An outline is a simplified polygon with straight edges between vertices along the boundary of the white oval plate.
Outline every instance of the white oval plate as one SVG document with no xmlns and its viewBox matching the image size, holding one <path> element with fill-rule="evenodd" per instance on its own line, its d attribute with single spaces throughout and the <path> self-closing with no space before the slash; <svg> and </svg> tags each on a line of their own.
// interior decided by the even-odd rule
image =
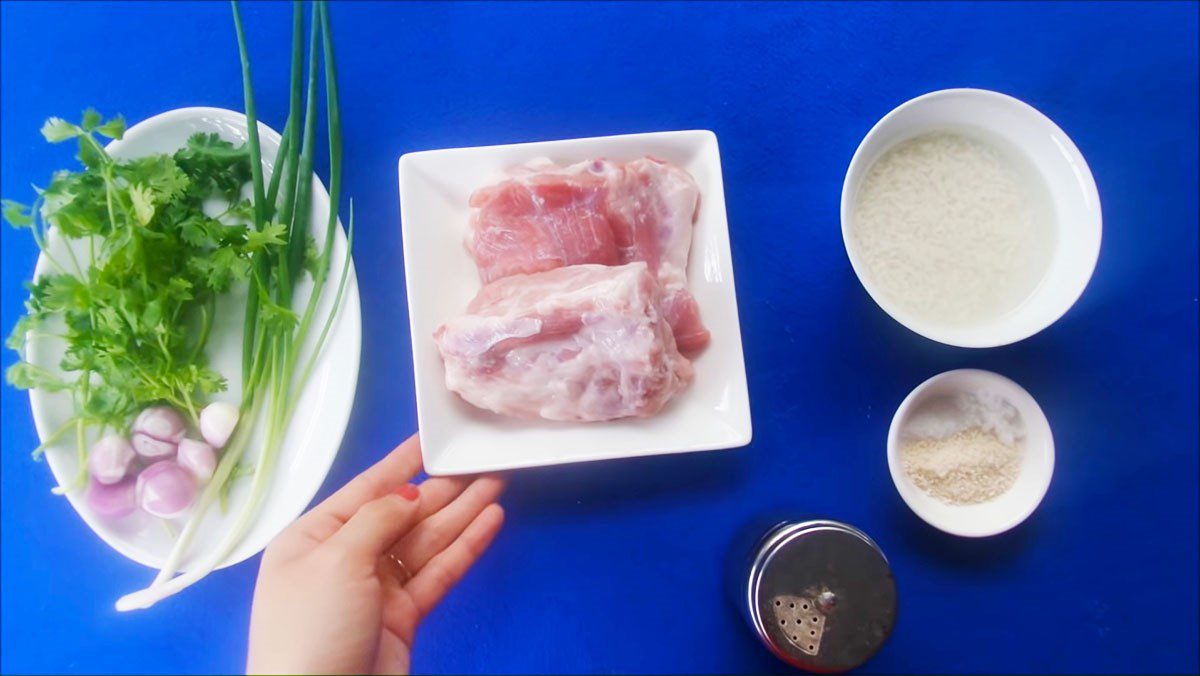
<svg viewBox="0 0 1200 676">
<path fill-rule="evenodd" d="M 352 264 L 342 303 L 323 350 L 301 395 L 280 451 L 271 484 L 247 534 L 220 567 L 235 564 L 259 552 L 282 529 L 301 514 L 320 487 L 341 444 L 355 395 L 361 348 L 361 314 L 356 278 Z M 244 114 L 223 109 L 197 107 L 173 110 L 150 118 L 128 129 L 122 140 L 110 143 L 106 149 L 116 158 L 129 158 L 158 153 L 171 153 L 184 146 L 190 134 L 213 131 L 232 143 L 245 143 L 247 126 Z M 92 530 L 121 554 L 146 566 L 160 567 L 171 550 L 173 539 L 158 519 L 139 512 L 117 521 L 94 514 L 79 491 L 66 497 Z M 207 351 L 211 365 L 228 380 L 228 390 L 215 398 L 236 403 L 240 401 L 241 342 L 245 292 L 220 300 Z M 183 561 L 183 570 L 216 544 L 229 525 L 230 517 L 248 497 L 248 477 L 233 486 L 227 513 L 211 508 Z M 34 390 L 29 393 L 36 428 L 42 441 L 74 414 L 69 394 Z M 67 485 L 76 475 L 78 464 L 73 433 L 45 450 L 47 462 L 60 485 Z M 27 345 L 27 357 L 34 364 L 58 374 L 63 348 L 54 338 L 34 338 Z M 321 181 L 314 176 L 311 223 L 318 242 L 322 241 L 328 216 L 329 196 Z M 265 170 L 270 177 L 281 136 L 260 121 L 259 133 Z M 333 272 L 315 314 L 324 318 L 331 308 L 337 280 Z M 346 237 L 339 226 L 334 244 L 334 271 L 347 252 Z M 52 231 L 48 247 L 59 261 L 65 258 L 67 243 Z M 295 302 L 302 307 L 312 290 L 311 280 L 306 276 L 298 283 Z M 49 264 L 44 254 L 37 263 L 35 277 L 48 271 Z M 257 457 L 259 443 L 252 443 L 246 457 L 251 460 Z M 316 336 L 312 334 L 304 349 L 310 354 Z M 170 525 L 178 531 L 184 519 Z"/>
</svg>

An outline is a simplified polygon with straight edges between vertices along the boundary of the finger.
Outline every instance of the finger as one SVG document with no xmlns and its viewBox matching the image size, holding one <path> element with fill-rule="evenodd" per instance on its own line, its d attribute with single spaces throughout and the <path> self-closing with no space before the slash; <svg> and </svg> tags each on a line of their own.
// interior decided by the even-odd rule
<svg viewBox="0 0 1200 676">
<path fill-rule="evenodd" d="M 401 638 L 389 631 L 383 630 L 381 634 L 372 672 L 376 674 L 409 674 L 409 663 L 410 648 Z"/>
<path fill-rule="evenodd" d="M 419 485 L 421 495 L 420 510 L 422 520 L 431 516 L 451 503 L 471 484 L 474 478 L 469 476 L 458 476 L 454 477 L 437 477 L 428 479 Z"/>
<path fill-rule="evenodd" d="M 416 524 L 419 511 L 419 493 L 414 486 L 400 490 L 402 494 L 390 494 L 365 504 L 335 533 L 322 546 L 341 551 L 351 562 L 369 564 L 374 571 L 379 558 L 387 554 L 399 538 Z"/>
<path fill-rule="evenodd" d="M 400 585 L 394 586 L 385 586 L 383 590 L 383 610 L 382 619 L 384 630 L 392 633 L 398 637 L 407 645 L 412 645 L 418 625 L 421 619 L 411 596 Z"/>
<path fill-rule="evenodd" d="M 436 605 L 465 574 L 491 543 L 502 525 L 504 518 L 503 509 L 494 502 L 482 511 L 450 546 L 430 560 L 405 587 L 421 616 L 428 614 Z"/>
<path fill-rule="evenodd" d="M 420 471 L 422 464 L 419 437 L 414 434 L 374 465 L 363 472 L 310 511 L 300 520 L 321 522 L 332 519 L 339 523 L 346 523 L 364 504 L 388 494 L 407 483 Z"/>
<path fill-rule="evenodd" d="M 435 556 L 453 543 L 485 508 L 496 501 L 503 490 L 505 483 L 501 478 L 493 476 L 477 478 L 457 498 L 419 523 L 399 541 L 393 552 L 414 571 L 419 570 Z M 426 496 L 424 486 L 421 491 L 424 504 Z"/>
<path fill-rule="evenodd" d="M 418 522 L 435 513 L 455 499 L 470 483 L 471 477 L 461 476 L 459 477 L 441 477 L 427 480 L 419 485 L 421 496 L 419 507 Z M 305 551 L 315 545 L 325 541 L 343 525 L 345 519 L 328 512 L 314 512 L 304 516 L 296 525 L 303 537 L 302 545 L 292 548 Z"/>
</svg>

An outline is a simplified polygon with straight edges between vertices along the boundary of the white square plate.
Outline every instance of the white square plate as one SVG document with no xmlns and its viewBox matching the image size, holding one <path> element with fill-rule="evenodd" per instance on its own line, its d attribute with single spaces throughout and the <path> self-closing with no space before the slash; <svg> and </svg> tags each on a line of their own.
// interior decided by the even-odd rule
<svg viewBox="0 0 1200 676">
<path fill-rule="evenodd" d="M 711 131 L 679 131 L 418 152 L 402 155 L 398 164 L 405 267 L 419 424 L 426 471 L 432 475 L 464 474 L 572 462 L 742 447 L 751 441 L 751 422 L 717 139 Z M 598 158 L 626 161 L 647 155 L 670 161 L 689 171 L 702 191 L 687 273 L 690 287 L 711 336 L 711 343 L 695 360 L 695 381 L 654 417 L 595 423 L 567 423 L 511 419 L 475 408 L 445 388 L 442 362 L 431 335 L 439 325 L 462 312 L 481 286 L 476 268 L 464 245 L 469 213 L 468 198 L 475 189 L 496 181 L 509 168 L 543 156 L 563 165 Z"/>
</svg>

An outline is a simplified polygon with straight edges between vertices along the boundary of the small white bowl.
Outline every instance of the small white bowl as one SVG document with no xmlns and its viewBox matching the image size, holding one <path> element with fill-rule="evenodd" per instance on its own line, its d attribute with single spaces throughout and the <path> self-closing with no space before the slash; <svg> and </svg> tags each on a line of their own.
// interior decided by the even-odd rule
<svg viewBox="0 0 1200 676">
<path fill-rule="evenodd" d="M 1048 490 L 1054 467 L 1054 444 L 1049 424 L 1041 408 L 1028 392 L 1010 379 L 992 372 L 973 369 L 962 369 L 944 372 L 925 381 L 906 397 L 894 415 L 889 431 L 887 445 L 887 458 L 892 479 L 903 500 L 921 519 L 944 532 L 966 537 L 986 537 L 1007 531 L 1024 521 L 1037 507 Z M 1013 486 L 1006 492 L 990 501 L 971 505 L 951 505 L 941 501 L 917 487 L 905 471 L 899 455 L 901 432 L 911 413 L 931 399 L 982 390 L 995 393 L 1016 407 L 1024 424 L 1024 451 L 1020 472 Z"/>
<path fill-rule="evenodd" d="M 841 225 L 844 245 L 854 271 L 870 296 L 884 311 L 910 330 L 938 342 L 963 347 L 990 347 L 1014 343 L 1037 333 L 1060 318 L 1078 299 L 1090 279 L 1098 258 L 1102 225 L 1101 209 L 1096 185 L 1086 161 L 1066 133 L 1041 112 L 1016 98 L 992 91 L 976 89 L 948 89 L 928 93 L 901 104 L 876 123 L 857 148 L 846 173 L 841 196 Z M 1040 172 L 1050 194 L 1058 228 L 1054 252 L 1047 273 L 1032 295 L 1017 309 L 997 319 L 974 326 L 944 326 L 913 315 L 884 297 L 871 281 L 851 231 L 854 197 L 874 162 L 895 145 L 919 135 L 940 130 L 972 130 L 997 138 L 1023 152 Z"/>
</svg>

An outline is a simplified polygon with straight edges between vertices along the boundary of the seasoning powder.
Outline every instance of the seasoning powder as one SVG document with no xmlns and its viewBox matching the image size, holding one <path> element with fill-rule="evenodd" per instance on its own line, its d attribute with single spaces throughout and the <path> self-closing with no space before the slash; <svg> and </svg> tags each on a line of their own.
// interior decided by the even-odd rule
<svg viewBox="0 0 1200 676">
<path fill-rule="evenodd" d="M 905 428 L 900 455 L 904 469 L 917 487 L 943 502 L 958 505 L 975 504 L 991 500 L 1013 487 L 1022 463 L 1024 431 L 1018 411 L 1008 402 L 988 393 L 965 393 L 936 400 L 916 411 Z"/>
</svg>

